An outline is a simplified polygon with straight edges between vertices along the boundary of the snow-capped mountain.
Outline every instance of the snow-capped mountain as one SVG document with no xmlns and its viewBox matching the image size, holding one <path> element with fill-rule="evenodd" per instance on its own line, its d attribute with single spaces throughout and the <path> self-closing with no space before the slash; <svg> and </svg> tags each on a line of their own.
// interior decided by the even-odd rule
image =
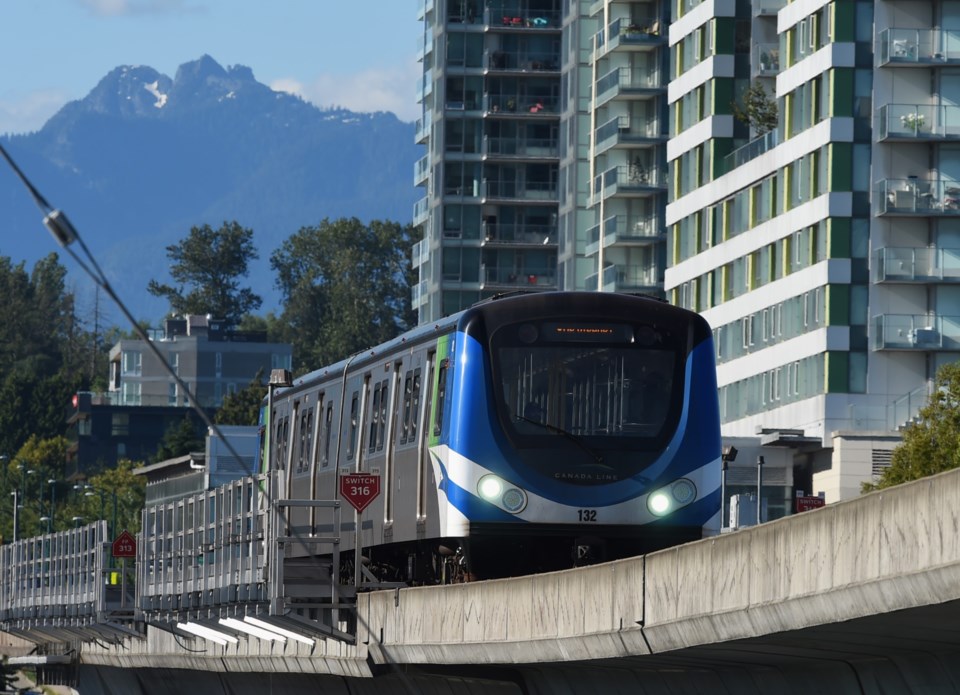
<svg viewBox="0 0 960 695">
<path fill-rule="evenodd" d="M 268 263 L 270 254 L 290 235 L 325 218 L 351 217 L 409 222 L 414 201 L 423 194 L 413 186 L 413 166 L 423 150 L 414 144 L 414 124 L 401 122 L 391 113 L 358 114 L 336 108 L 320 109 L 293 95 L 277 92 L 257 81 L 249 67 L 222 67 L 210 56 L 180 66 L 173 80 L 148 66 L 121 66 L 108 73 L 85 98 L 66 105 L 36 133 L 0 139 L 49 204 L 67 213 L 117 289 L 138 316 L 156 321 L 167 307 L 144 290 L 150 278 L 168 282 L 165 247 L 187 236 L 192 226 L 235 220 L 252 229 L 261 257 L 251 270 L 250 285 L 265 298 L 264 310 L 269 309 L 273 280 Z M 30 264 L 57 248 L 40 223 L 41 215 L 23 186 L 0 160 L 0 255 Z"/>
</svg>

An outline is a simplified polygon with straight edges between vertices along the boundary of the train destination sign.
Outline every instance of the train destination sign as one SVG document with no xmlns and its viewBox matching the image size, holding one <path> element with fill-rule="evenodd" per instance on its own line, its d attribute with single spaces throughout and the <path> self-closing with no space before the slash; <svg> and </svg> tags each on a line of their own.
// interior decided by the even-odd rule
<svg viewBox="0 0 960 695">
<path fill-rule="evenodd" d="M 341 474 L 340 481 L 340 495 L 355 508 L 358 513 L 363 511 L 380 493 L 380 475 L 365 473 Z"/>
</svg>

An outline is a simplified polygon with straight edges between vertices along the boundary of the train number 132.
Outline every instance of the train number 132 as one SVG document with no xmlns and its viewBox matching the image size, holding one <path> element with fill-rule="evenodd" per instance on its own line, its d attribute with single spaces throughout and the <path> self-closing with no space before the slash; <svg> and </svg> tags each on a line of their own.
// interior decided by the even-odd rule
<svg viewBox="0 0 960 695">
<path fill-rule="evenodd" d="M 597 522 L 597 511 L 594 509 L 579 509 L 578 512 L 579 522 Z"/>
</svg>

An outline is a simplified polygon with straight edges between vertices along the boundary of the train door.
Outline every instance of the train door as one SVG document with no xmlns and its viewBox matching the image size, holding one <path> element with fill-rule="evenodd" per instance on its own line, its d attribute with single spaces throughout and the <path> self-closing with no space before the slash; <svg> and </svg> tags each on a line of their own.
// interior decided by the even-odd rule
<svg viewBox="0 0 960 695">
<path fill-rule="evenodd" d="M 436 351 L 429 351 L 422 373 L 416 369 L 414 377 L 412 400 L 412 410 L 415 416 L 411 422 L 410 438 L 415 438 L 418 443 L 418 476 L 417 499 L 417 514 L 418 520 L 425 520 L 427 515 L 427 506 L 431 468 L 430 455 L 428 444 L 430 430 L 427 420 L 431 411 L 432 399 L 431 388 L 424 389 L 424 374 L 431 376 L 436 358 Z"/>
<path fill-rule="evenodd" d="M 384 521 L 389 523 L 393 521 L 394 511 L 394 490 L 396 483 L 395 458 L 395 448 L 397 433 L 398 414 L 401 410 L 399 406 L 402 383 L 402 364 L 396 361 L 392 378 L 393 385 L 389 390 L 389 405 L 383 409 L 384 416 L 382 423 L 386 430 L 384 452 L 385 456 L 384 467 L 384 483 L 383 487 L 384 501 Z"/>
</svg>

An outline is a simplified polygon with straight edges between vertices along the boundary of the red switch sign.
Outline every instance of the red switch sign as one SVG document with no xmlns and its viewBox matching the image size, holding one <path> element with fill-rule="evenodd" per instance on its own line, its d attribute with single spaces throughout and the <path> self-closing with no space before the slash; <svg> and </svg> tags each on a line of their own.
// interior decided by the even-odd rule
<svg viewBox="0 0 960 695">
<path fill-rule="evenodd" d="M 340 495 L 355 508 L 358 513 L 363 511 L 380 493 L 380 476 L 366 473 L 342 474 L 340 480 Z"/>
</svg>

